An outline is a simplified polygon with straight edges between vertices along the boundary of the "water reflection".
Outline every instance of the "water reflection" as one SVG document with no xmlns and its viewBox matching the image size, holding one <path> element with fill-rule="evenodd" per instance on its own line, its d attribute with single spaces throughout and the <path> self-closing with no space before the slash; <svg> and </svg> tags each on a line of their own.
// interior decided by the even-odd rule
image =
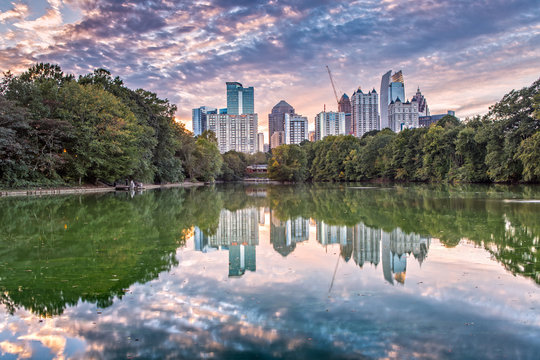
<svg viewBox="0 0 540 360">
<path fill-rule="evenodd" d="M 0 319 L 0 358 L 17 353 L 22 357 L 114 358 L 123 357 L 225 357 L 354 358 L 368 357 L 425 358 L 533 358 L 539 351 L 540 322 L 539 263 L 538 257 L 540 228 L 538 204 L 503 201 L 509 198 L 540 198 L 540 192 L 530 188 L 482 187 L 432 187 L 356 189 L 331 185 L 302 187 L 225 187 L 152 191 L 131 198 L 128 194 L 9 199 L 0 199 L 0 293 L 3 315 Z"/>
</svg>

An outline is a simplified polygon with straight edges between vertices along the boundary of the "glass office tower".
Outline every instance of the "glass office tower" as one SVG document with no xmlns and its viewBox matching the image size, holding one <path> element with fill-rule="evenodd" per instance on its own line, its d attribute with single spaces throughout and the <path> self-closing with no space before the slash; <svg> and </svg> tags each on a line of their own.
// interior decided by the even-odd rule
<svg viewBox="0 0 540 360">
<path fill-rule="evenodd" d="M 252 87 L 244 88 L 241 83 L 235 82 L 226 82 L 227 94 L 227 113 L 231 115 L 254 114 L 254 88 Z"/>
</svg>

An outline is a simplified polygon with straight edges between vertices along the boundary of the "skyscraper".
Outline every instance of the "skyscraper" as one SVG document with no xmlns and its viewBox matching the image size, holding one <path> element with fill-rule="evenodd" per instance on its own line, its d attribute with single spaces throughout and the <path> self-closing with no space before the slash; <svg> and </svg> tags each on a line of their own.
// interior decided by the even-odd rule
<svg viewBox="0 0 540 360">
<path fill-rule="evenodd" d="M 381 94 L 380 105 L 380 125 L 379 129 L 383 129 L 387 127 L 391 127 L 389 120 L 388 107 L 392 101 L 396 101 L 399 97 L 400 102 L 404 102 L 405 100 L 404 78 L 401 70 L 391 75 L 392 71 L 390 70 L 382 76 L 380 94 Z"/>
<path fill-rule="evenodd" d="M 378 107 L 378 95 L 374 89 L 365 94 L 359 87 L 353 94 L 351 98 L 351 119 L 353 126 L 355 136 L 362 137 L 364 133 L 374 130 L 380 130 Z"/>
<path fill-rule="evenodd" d="M 285 139 L 285 144 L 299 144 L 303 141 L 308 139 L 308 118 L 296 114 L 292 115 L 287 113 L 283 115 L 285 119 L 284 133 Z"/>
<path fill-rule="evenodd" d="M 218 109 L 206 106 L 202 106 L 198 108 L 192 109 L 192 118 L 193 132 L 194 136 L 198 136 L 208 129 L 207 124 L 207 114 L 216 114 Z"/>
<path fill-rule="evenodd" d="M 411 99 L 416 101 L 418 106 L 418 110 L 419 116 L 429 116 L 430 114 L 429 108 L 427 104 L 427 102 L 425 98 L 420 91 L 419 86 L 417 90 L 417 91 L 413 98 Z"/>
<path fill-rule="evenodd" d="M 257 151 L 260 152 L 264 152 L 264 134 L 262 133 L 258 133 L 257 136 Z"/>
<path fill-rule="evenodd" d="M 254 88 L 252 87 L 244 88 L 241 83 L 235 82 L 226 82 L 227 96 L 227 113 L 231 115 L 254 114 Z"/>
<path fill-rule="evenodd" d="M 389 127 L 388 118 L 388 105 L 390 102 L 388 98 L 391 72 L 393 72 L 390 70 L 383 75 L 381 80 L 380 97 L 380 128 L 381 130 L 385 128 Z"/>
<path fill-rule="evenodd" d="M 285 119 L 284 115 L 286 114 L 295 115 L 295 109 L 289 104 L 286 101 L 282 100 L 273 107 L 271 112 L 268 116 L 269 140 L 270 140 L 271 148 L 275 147 L 271 143 L 272 136 L 275 132 L 280 131 L 285 131 Z"/>
<path fill-rule="evenodd" d="M 257 114 L 232 115 L 230 114 L 210 114 L 208 117 L 208 129 L 215 133 L 218 141 L 218 147 L 221 153 L 224 153 L 231 150 L 251 154 L 257 152 L 257 142 L 258 120 Z"/>
<path fill-rule="evenodd" d="M 347 94 L 344 93 L 341 98 L 338 104 L 338 112 L 344 112 L 345 114 L 345 128 L 346 134 L 352 134 L 353 132 L 353 125 L 351 121 L 351 102 Z"/>
<path fill-rule="evenodd" d="M 316 115 L 315 120 L 315 139 L 320 140 L 327 136 L 332 135 L 345 135 L 347 134 L 345 126 L 345 112 L 326 112 L 324 111 Z"/>
</svg>

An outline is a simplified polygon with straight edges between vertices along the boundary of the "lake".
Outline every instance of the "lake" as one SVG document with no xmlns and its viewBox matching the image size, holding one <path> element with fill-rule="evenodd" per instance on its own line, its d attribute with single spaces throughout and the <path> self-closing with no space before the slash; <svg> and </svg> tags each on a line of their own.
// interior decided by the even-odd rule
<svg viewBox="0 0 540 360">
<path fill-rule="evenodd" d="M 140 194 L 117 193 L 15 198 L 0 198 L 0 358 L 73 359 L 155 358 L 268 359 L 538 359 L 540 349 L 540 187 L 534 186 L 320 184 L 316 185 L 222 185 L 184 189 L 151 190 Z"/>
</svg>

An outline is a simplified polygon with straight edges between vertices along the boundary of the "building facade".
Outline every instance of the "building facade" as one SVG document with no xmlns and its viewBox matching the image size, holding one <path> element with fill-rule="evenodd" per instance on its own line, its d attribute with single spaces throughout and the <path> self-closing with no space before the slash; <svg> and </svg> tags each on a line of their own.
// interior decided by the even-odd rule
<svg viewBox="0 0 540 360">
<path fill-rule="evenodd" d="M 285 132 L 283 131 L 278 131 L 274 132 L 270 140 L 270 147 L 271 149 L 276 148 L 281 145 L 285 144 Z"/>
<path fill-rule="evenodd" d="M 341 98 L 338 104 L 338 112 L 344 112 L 345 114 L 345 128 L 346 134 L 353 134 L 353 125 L 351 120 L 352 116 L 351 115 L 351 102 L 347 94 L 344 93 Z"/>
<path fill-rule="evenodd" d="M 431 115 L 430 114 L 429 108 L 427 102 L 425 98 L 420 91 L 419 87 L 418 86 L 416 94 L 413 96 L 412 100 L 414 100 L 417 102 L 418 108 L 419 117 L 423 117 Z"/>
<path fill-rule="evenodd" d="M 365 94 L 359 87 L 353 94 L 351 98 L 351 110 L 354 135 L 358 137 L 362 137 L 367 132 L 374 130 L 380 130 L 379 115 L 378 111 L 379 107 L 379 98 L 377 93 L 374 89 Z"/>
<path fill-rule="evenodd" d="M 218 147 L 221 153 L 224 153 L 231 150 L 252 154 L 257 152 L 257 144 L 258 118 L 257 114 L 245 114 L 241 115 L 221 114 L 210 114 L 208 117 L 208 129 L 215 133 L 218 141 Z"/>
<path fill-rule="evenodd" d="M 264 152 L 264 134 L 262 133 L 258 133 L 257 136 L 257 151 L 260 152 Z"/>
<path fill-rule="evenodd" d="M 268 123 L 269 133 L 270 147 L 273 148 L 271 140 L 274 133 L 280 131 L 282 132 L 285 131 L 285 114 L 294 115 L 296 110 L 289 104 L 286 101 L 282 100 L 273 107 L 271 112 L 268 116 Z"/>
<path fill-rule="evenodd" d="M 250 87 L 244 88 L 241 83 L 235 82 L 226 82 L 227 98 L 227 113 L 231 115 L 251 114 L 255 113 L 254 108 L 254 88 Z"/>
<path fill-rule="evenodd" d="M 202 107 L 192 109 L 192 120 L 193 132 L 194 136 L 198 136 L 208 129 L 207 114 L 216 114 L 218 109 L 206 106 L 200 106 Z"/>
<path fill-rule="evenodd" d="M 455 116 L 455 111 L 450 110 L 445 114 L 440 114 L 425 116 L 419 116 L 419 127 L 428 127 L 432 124 L 434 124 L 438 122 L 443 117 L 448 115 L 456 117 Z"/>
<path fill-rule="evenodd" d="M 285 121 L 284 132 L 284 138 L 285 144 L 299 144 L 303 141 L 308 139 L 308 118 L 299 115 L 284 114 Z"/>
<path fill-rule="evenodd" d="M 345 124 L 345 112 L 326 112 L 324 111 L 316 115 L 315 120 L 315 141 L 320 140 L 327 136 L 332 135 L 347 135 Z"/>
<path fill-rule="evenodd" d="M 415 100 L 411 101 L 403 102 L 398 98 L 396 101 L 392 101 L 388 107 L 388 113 L 389 117 L 390 129 L 395 132 L 399 132 L 405 129 L 410 128 L 419 128 L 418 104 Z"/>
<path fill-rule="evenodd" d="M 388 105 L 390 102 L 388 98 L 389 92 L 390 78 L 392 71 L 392 69 L 382 76 L 381 82 L 380 95 L 380 129 L 383 129 L 389 127 L 388 116 Z"/>
</svg>

